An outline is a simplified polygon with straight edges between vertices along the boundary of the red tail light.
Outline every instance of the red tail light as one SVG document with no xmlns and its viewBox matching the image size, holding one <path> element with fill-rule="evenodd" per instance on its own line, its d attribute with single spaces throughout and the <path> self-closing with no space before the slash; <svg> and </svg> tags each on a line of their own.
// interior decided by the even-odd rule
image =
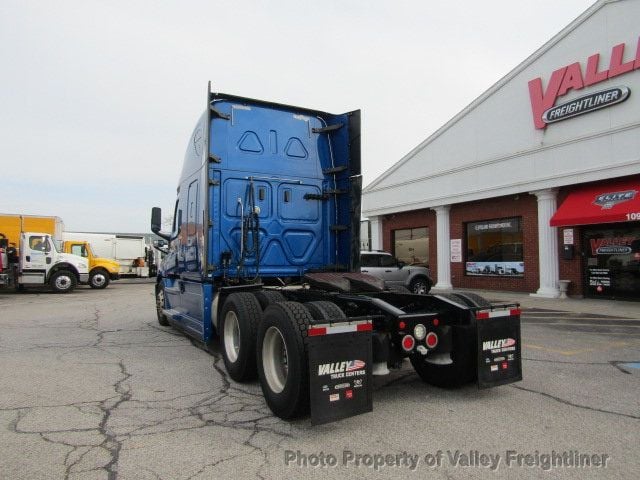
<svg viewBox="0 0 640 480">
<path fill-rule="evenodd" d="M 405 335 L 407 336 L 403 337 L 402 344 L 403 349 L 408 352 L 412 350 L 414 350 L 413 349 L 415 345 L 415 341 L 414 337 L 410 335 Z"/>
<path fill-rule="evenodd" d="M 438 343 L 438 338 L 437 334 L 433 332 L 429 332 L 426 337 L 426 344 L 428 348 L 432 349 L 436 347 Z"/>
</svg>

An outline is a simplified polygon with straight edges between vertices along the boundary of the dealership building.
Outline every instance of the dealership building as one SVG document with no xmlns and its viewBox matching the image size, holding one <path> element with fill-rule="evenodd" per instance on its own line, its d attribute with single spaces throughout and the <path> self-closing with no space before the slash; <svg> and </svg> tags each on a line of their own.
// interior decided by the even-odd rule
<svg viewBox="0 0 640 480">
<path fill-rule="evenodd" d="M 608 298 L 640 299 L 640 23 L 640 0 L 600 0 L 522 63 L 363 190 L 363 215 L 370 220 L 371 248 L 389 250 L 406 263 L 428 263 L 436 282 L 434 289 L 468 288 L 520 291 L 546 297 L 559 297 L 561 286 L 568 286 L 569 295 Z"/>
</svg>

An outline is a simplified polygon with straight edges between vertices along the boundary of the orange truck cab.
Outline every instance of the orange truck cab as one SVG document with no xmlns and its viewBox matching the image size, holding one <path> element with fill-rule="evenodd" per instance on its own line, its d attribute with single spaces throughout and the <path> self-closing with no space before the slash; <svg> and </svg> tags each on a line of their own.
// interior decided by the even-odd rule
<svg viewBox="0 0 640 480">
<path fill-rule="evenodd" d="M 62 242 L 62 251 L 83 257 L 87 259 L 89 264 L 89 284 L 92 288 L 99 289 L 107 288 L 111 280 L 115 280 L 119 279 L 120 265 L 118 262 L 111 259 L 96 257 L 93 253 L 89 243 L 86 241 L 77 240 L 79 241 L 66 241 Z"/>
</svg>

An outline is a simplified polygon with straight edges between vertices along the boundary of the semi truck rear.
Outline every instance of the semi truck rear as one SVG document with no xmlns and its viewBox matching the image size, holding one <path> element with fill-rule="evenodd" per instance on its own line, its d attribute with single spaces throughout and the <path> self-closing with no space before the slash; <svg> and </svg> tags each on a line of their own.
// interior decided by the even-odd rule
<svg viewBox="0 0 640 480">
<path fill-rule="evenodd" d="M 208 91 L 205 112 L 200 118 L 188 142 L 174 210 L 172 232 L 161 232 L 161 211 L 153 208 L 151 230 L 167 240 L 166 255 L 157 274 L 156 305 L 160 325 L 172 325 L 209 346 L 218 338 L 227 373 L 237 382 L 259 378 L 267 404 L 276 415 L 288 419 L 311 412 L 312 423 L 323 423 L 372 410 L 372 375 L 385 375 L 408 359 L 422 380 L 440 386 L 455 386 L 475 381 L 482 388 L 521 380 L 519 307 L 515 304 L 495 305 L 474 294 L 419 295 L 392 291 L 381 280 L 359 272 L 361 177 L 359 111 L 335 114 Z"/>
</svg>

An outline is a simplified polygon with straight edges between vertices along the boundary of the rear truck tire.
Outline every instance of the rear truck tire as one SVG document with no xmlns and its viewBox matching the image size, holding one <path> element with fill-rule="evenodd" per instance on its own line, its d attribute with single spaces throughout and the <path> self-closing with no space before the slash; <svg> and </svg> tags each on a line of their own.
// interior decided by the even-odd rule
<svg viewBox="0 0 640 480">
<path fill-rule="evenodd" d="M 257 348 L 258 372 L 261 388 L 267 404 L 273 413 L 283 419 L 291 419 L 308 414 L 309 410 L 308 334 L 308 326 L 314 322 L 311 315 L 305 306 L 297 302 L 286 301 L 268 306 L 263 315 L 263 319 L 258 328 Z"/>
<path fill-rule="evenodd" d="M 168 320 L 166 316 L 163 312 L 165 305 L 165 293 L 163 284 L 160 283 L 156 285 L 156 307 L 158 323 L 162 326 L 170 326 L 170 322 Z"/>
<path fill-rule="evenodd" d="M 328 301 L 312 301 L 304 304 L 315 322 L 333 319 L 344 319 L 347 317 L 344 313 L 335 303 Z"/>
<path fill-rule="evenodd" d="M 261 290 L 253 293 L 260 305 L 262 310 L 265 310 L 269 305 L 286 301 L 286 299 L 280 292 L 273 290 Z"/>
<path fill-rule="evenodd" d="M 256 340 L 257 328 L 260 323 L 262 315 L 262 310 L 258 301 L 252 293 L 243 292 L 229 294 L 223 305 L 220 316 L 220 326 L 219 333 L 221 340 L 223 358 L 227 372 L 232 379 L 238 382 L 243 382 L 254 379 L 256 375 Z"/>
<path fill-rule="evenodd" d="M 426 295 L 430 291 L 431 287 L 429 280 L 425 277 L 416 277 L 410 282 L 409 289 L 412 293 L 417 294 Z"/>
<path fill-rule="evenodd" d="M 67 270 L 59 270 L 52 275 L 50 279 L 50 285 L 54 292 L 59 293 L 68 293 L 74 290 L 77 284 L 77 280 L 74 274 Z"/>
<path fill-rule="evenodd" d="M 425 357 L 420 354 L 415 354 L 410 357 L 411 364 L 418 375 L 424 382 L 440 388 L 456 388 L 475 381 L 477 377 L 476 350 L 475 340 L 471 334 L 471 328 L 457 328 L 451 333 L 454 335 L 451 354 L 452 363 L 444 365 L 431 363 L 427 362 Z"/>
<path fill-rule="evenodd" d="M 109 285 L 110 281 L 110 275 L 106 270 L 102 269 L 97 269 L 90 273 L 89 282 L 90 288 L 99 289 L 104 289 Z"/>
</svg>

